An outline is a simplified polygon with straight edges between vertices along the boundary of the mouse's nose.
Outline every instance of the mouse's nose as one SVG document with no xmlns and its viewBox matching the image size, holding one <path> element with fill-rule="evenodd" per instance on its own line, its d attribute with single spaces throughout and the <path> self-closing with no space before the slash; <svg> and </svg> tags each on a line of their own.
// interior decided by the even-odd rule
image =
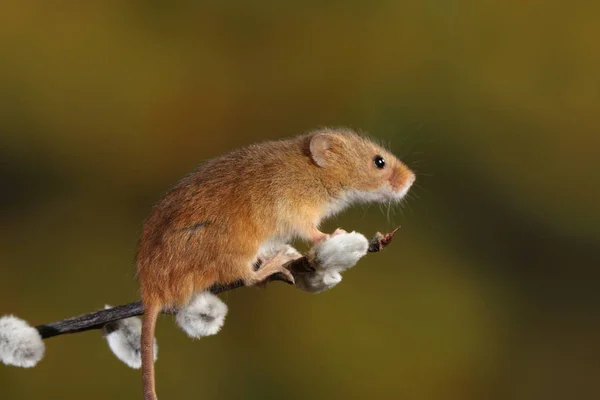
<svg viewBox="0 0 600 400">
<path fill-rule="evenodd" d="M 409 189 L 415 181 L 416 180 L 416 176 L 412 171 L 408 170 L 408 177 L 405 184 Z"/>
<path fill-rule="evenodd" d="M 414 182 L 416 178 L 415 174 L 409 169 L 403 165 L 398 165 L 394 170 L 391 177 L 390 182 L 393 188 L 393 197 L 397 199 L 403 198 L 407 193 Z"/>
<path fill-rule="evenodd" d="M 416 178 L 414 173 L 404 165 L 401 164 L 395 167 L 390 180 L 390 182 L 395 191 L 399 191 L 406 190 L 411 187 L 414 182 Z"/>
</svg>

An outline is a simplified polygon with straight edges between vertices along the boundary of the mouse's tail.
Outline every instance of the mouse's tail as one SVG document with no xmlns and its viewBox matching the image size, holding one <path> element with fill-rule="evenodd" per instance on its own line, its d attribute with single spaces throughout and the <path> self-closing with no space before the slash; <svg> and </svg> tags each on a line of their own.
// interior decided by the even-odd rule
<svg viewBox="0 0 600 400">
<path fill-rule="evenodd" d="M 157 303 L 145 304 L 145 312 L 142 325 L 141 346 L 142 370 L 144 400 L 157 400 L 155 388 L 154 355 L 154 337 L 156 322 L 162 307 Z"/>
</svg>

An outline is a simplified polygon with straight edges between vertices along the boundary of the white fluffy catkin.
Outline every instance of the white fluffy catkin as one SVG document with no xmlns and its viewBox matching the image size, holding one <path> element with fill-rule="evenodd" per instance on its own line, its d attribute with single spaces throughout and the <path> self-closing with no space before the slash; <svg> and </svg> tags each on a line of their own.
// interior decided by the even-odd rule
<svg viewBox="0 0 600 400">
<path fill-rule="evenodd" d="M 361 234 L 356 232 L 344 232 L 334 236 L 323 242 L 316 244 L 310 251 L 309 256 L 313 261 L 317 268 L 315 272 L 310 274 L 304 274 L 296 278 L 296 287 L 309 292 L 318 293 L 331 288 L 338 284 L 342 280 L 341 273 L 342 272 L 354 266 L 367 252 L 369 244 L 368 240 Z"/>
<path fill-rule="evenodd" d="M 117 358 L 130 367 L 138 370 L 141 366 L 141 338 L 142 322 L 140 318 L 132 317 L 109 323 L 103 327 L 103 332 L 106 339 L 111 350 Z M 156 362 L 158 349 L 156 338 L 154 340 L 154 359 Z M 106 304 L 105 309 L 113 308 Z"/>
<path fill-rule="evenodd" d="M 176 321 L 181 328 L 190 338 L 200 338 L 218 333 L 224 323 L 225 317 L 228 311 L 228 306 L 215 295 L 207 291 L 205 291 L 194 296 L 190 302 L 177 313 L 176 317 Z"/>
<path fill-rule="evenodd" d="M 10 315 L 0 318 L 0 361 L 7 365 L 29 368 L 35 366 L 43 357 L 45 350 L 45 345 L 42 338 L 37 330 L 29 325 L 27 322 L 14 316 Z"/>
</svg>

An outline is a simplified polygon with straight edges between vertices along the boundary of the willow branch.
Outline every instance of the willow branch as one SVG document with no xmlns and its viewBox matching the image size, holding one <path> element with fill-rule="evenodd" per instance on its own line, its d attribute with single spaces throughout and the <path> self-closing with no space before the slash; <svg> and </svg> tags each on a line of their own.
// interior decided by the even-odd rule
<svg viewBox="0 0 600 400">
<path fill-rule="evenodd" d="M 121 319 L 143 315 L 144 313 L 144 307 L 141 301 L 135 302 L 78 316 L 59 321 L 37 326 L 36 328 L 40 334 L 44 339 L 64 334 L 76 333 L 91 330 L 100 329 L 107 324 Z M 295 278 L 303 274 L 307 274 L 313 272 L 316 267 L 308 257 L 304 256 L 287 263 L 286 267 L 291 271 Z M 369 243 L 368 252 L 372 253 L 381 251 L 388 245 L 399 228 L 399 227 L 384 235 L 378 232 L 374 236 Z M 245 286 L 242 280 L 225 285 L 215 284 L 208 290 L 215 294 Z M 283 275 L 277 273 L 267 278 L 266 282 L 275 281 L 286 281 Z M 161 312 L 167 314 L 175 314 L 177 309 L 166 309 Z"/>
</svg>

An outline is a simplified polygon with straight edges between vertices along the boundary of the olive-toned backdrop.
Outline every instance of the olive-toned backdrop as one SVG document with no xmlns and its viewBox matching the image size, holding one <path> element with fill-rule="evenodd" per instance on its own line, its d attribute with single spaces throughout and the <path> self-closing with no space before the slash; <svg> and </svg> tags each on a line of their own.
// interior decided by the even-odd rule
<svg viewBox="0 0 600 400">
<path fill-rule="evenodd" d="M 169 186 L 203 160 L 257 140 L 288 137 L 319 126 L 348 126 L 369 132 L 385 143 L 419 173 L 418 182 L 404 208 L 356 207 L 326 224 L 329 231 L 339 226 L 367 234 L 403 225 L 395 243 L 383 253 L 367 256 L 333 291 L 311 296 L 281 284 L 223 294 L 231 312 L 219 336 L 190 341 L 167 316 L 159 321 L 158 391 L 163 399 L 583 399 L 600 397 L 600 297 L 598 290 L 600 259 L 600 17 L 600 3 L 545 1 L 355 1 L 56 2 L 4 1 L 0 19 L 0 314 L 14 313 L 34 325 L 137 299 L 132 260 L 141 223 L 152 205 Z M 140 374 L 117 361 L 97 332 L 49 339 L 46 358 L 30 371 L 0 365 L 0 399 L 140 399 Z"/>
</svg>

